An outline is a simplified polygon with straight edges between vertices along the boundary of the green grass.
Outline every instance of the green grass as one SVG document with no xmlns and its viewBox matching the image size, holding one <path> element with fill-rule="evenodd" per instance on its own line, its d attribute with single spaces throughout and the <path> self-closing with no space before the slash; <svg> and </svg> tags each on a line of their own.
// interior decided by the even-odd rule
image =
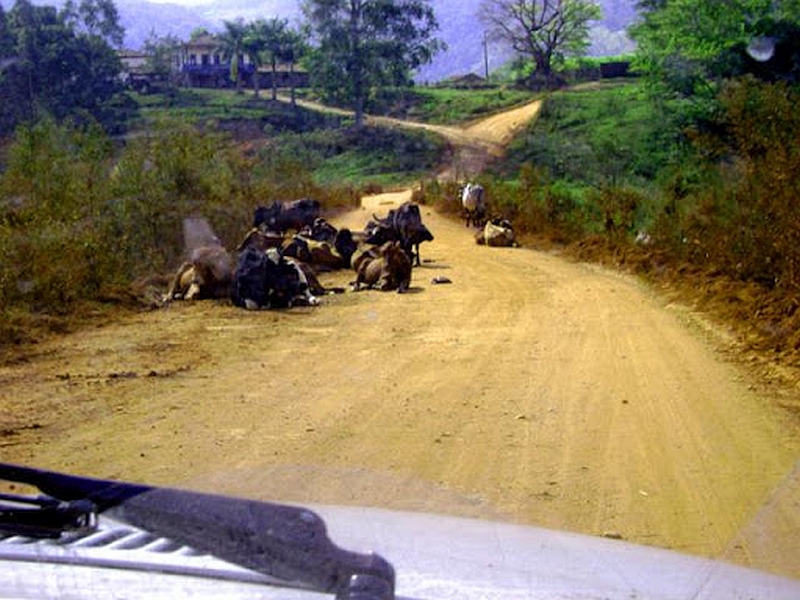
<svg viewBox="0 0 800 600">
<path fill-rule="evenodd" d="M 374 113 L 430 123 L 450 125 L 465 123 L 532 100 L 538 96 L 529 91 L 499 88 L 472 90 L 439 87 L 418 87 L 411 90 L 396 91 L 388 91 L 371 103 L 368 109 Z"/>
<path fill-rule="evenodd" d="M 262 155 L 263 160 L 276 163 L 297 161 L 312 172 L 315 183 L 322 186 L 346 185 L 356 187 L 375 184 L 391 186 L 418 180 L 438 165 L 445 148 L 445 143 L 434 135 L 425 132 L 394 129 L 382 127 L 368 127 L 359 131 L 352 129 L 341 129 L 310 132 L 305 134 L 287 134 L 278 137 Z"/>
<path fill-rule="evenodd" d="M 497 169 L 498 174 L 509 175 L 517 171 L 522 164 L 530 162 L 547 171 L 550 177 L 591 186 L 623 185 L 646 186 L 657 177 L 660 170 L 669 162 L 674 150 L 674 143 L 665 138 L 661 128 L 662 121 L 640 85 L 636 82 L 623 82 L 614 85 L 592 86 L 580 90 L 556 92 L 548 97 L 537 122 L 511 145 L 505 162 Z"/>
<path fill-rule="evenodd" d="M 266 137 L 270 141 L 254 167 L 255 175 L 269 177 L 300 169 L 319 185 L 331 186 L 396 185 L 419 179 L 436 166 L 445 148 L 444 142 L 428 133 L 367 127 L 357 132 L 351 128 L 352 120 L 346 117 L 317 112 L 300 107 L 293 109 L 288 103 L 269 100 L 269 91 L 257 100 L 251 90 L 239 95 L 232 90 L 193 89 L 179 91 L 174 95 L 158 95 L 138 96 L 142 118 L 137 127 L 148 131 L 163 121 L 175 120 L 209 130 L 223 130 L 240 137 Z"/>
<path fill-rule="evenodd" d="M 341 125 L 343 118 L 320 113 L 299 107 L 293 107 L 287 103 L 271 101 L 269 92 L 263 92 L 259 98 L 255 98 L 251 90 L 238 95 L 234 90 L 198 89 L 179 89 L 173 94 L 134 95 L 139 105 L 140 119 L 132 125 L 134 130 L 147 130 L 164 119 L 177 119 L 184 123 L 205 127 L 213 127 L 220 123 L 245 122 L 255 125 L 267 131 L 308 131 L 314 129 Z"/>
</svg>

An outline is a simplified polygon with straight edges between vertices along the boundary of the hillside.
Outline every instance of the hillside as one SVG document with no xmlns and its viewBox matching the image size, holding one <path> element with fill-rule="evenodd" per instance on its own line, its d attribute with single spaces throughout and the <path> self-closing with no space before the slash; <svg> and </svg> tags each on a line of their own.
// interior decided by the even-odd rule
<svg viewBox="0 0 800 600">
<path fill-rule="evenodd" d="M 126 34 L 125 46 L 138 50 L 153 31 L 160 36 L 173 35 L 186 40 L 194 29 L 202 27 L 212 31 L 219 29 L 223 21 L 240 17 L 248 21 L 260 18 L 282 17 L 295 21 L 301 18 L 299 0 L 217 0 L 191 7 L 185 5 L 186 0 L 179 0 L 175 3 L 159 3 L 140 0 L 115 0 Z M 440 25 L 439 37 L 448 44 L 448 50 L 436 57 L 433 63 L 421 69 L 417 76 L 418 82 L 435 81 L 470 72 L 484 74 L 483 27 L 476 16 L 481 0 L 432 0 Z M 625 29 L 635 18 L 635 0 L 599 0 L 603 10 L 603 18 L 593 29 L 590 56 L 609 56 L 632 50 L 633 44 L 625 34 Z M 488 53 L 490 71 L 500 67 L 512 56 L 509 50 L 490 43 Z M 35 4 L 61 4 L 61 0 L 34 0 Z M 7 9 L 14 5 L 12 0 L 0 0 L 0 4 Z"/>
</svg>

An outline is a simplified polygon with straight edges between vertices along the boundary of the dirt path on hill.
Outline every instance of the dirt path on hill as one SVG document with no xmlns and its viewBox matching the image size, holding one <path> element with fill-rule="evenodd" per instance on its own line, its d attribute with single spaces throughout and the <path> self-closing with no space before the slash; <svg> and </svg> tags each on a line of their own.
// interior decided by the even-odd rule
<svg viewBox="0 0 800 600">
<path fill-rule="evenodd" d="M 664 299 L 631 277 L 533 250 L 478 247 L 464 225 L 425 209 L 423 218 L 437 239 L 422 246 L 423 265 L 414 271 L 411 293 L 350 292 L 325 298 L 320 307 L 250 313 L 221 302 L 176 303 L 42 343 L 15 363 L 0 367 L 0 455 L 3 460 L 97 476 L 294 502 L 355 504 L 493 518 L 624 539 L 737 562 L 800 578 L 800 437 L 791 415 L 780 408 L 776 393 L 726 358 L 726 332 Z M 383 213 L 411 196 L 407 191 L 365 198 L 363 209 L 339 216 L 337 225 L 361 227 L 373 212 Z M 351 273 L 325 274 L 324 283 L 346 285 Z M 432 284 L 436 275 L 445 275 L 452 284 Z"/>
</svg>

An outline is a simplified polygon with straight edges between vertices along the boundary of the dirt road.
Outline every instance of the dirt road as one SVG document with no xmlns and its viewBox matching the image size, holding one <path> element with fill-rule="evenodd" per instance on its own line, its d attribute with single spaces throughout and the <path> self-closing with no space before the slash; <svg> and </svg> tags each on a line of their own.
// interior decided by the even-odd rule
<svg viewBox="0 0 800 600">
<path fill-rule="evenodd" d="M 797 470 L 800 446 L 796 425 L 764 388 L 722 354 L 726 334 L 680 306 L 673 305 L 630 277 L 532 250 L 478 247 L 466 227 L 426 209 L 423 218 L 437 239 L 422 246 L 423 266 L 414 270 L 411 293 L 352 292 L 326 297 L 321 307 L 248 313 L 223 302 L 179 303 L 43 343 L 21 361 L 0 368 L 0 454 L 4 460 L 99 476 L 286 501 L 355 504 L 495 518 L 600 535 L 735 561 L 800 578 L 800 489 Z M 408 191 L 367 198 L 363 210 L 341 215 L 337 224 L 360 228 L 373 211 L 382 213 L 410 196 Z M 324 275 L 327 284 L 347 284 L 349 272 Z M 432 284 L 436 275 L 445 275 L 452 284 Z"/>
</svg>

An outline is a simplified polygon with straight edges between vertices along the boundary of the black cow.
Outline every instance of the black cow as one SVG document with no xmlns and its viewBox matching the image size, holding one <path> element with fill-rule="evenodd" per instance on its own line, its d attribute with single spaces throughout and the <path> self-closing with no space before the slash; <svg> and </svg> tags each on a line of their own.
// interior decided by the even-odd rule
<svg viewBox="0 0 800 600">
<path fill-rule="evenodd" d="M 358 246 L 351 231 L 347 227 L 338 230 L 322 219 L 317 219 L 312 227 L 305 228 L 299 233 L 282 245 L 284 255 L 293 257 L 322 269 L 335 269 L 348 268 L 353 254 Z"/>
<path fill-rule="evenodd" d="M 252 310 L 266 308 L 286 308 L 298 305 L 317 305 L 320 301 L 310 293 L 308 281 L 302 270 L 295 264 L 285 260 L 277 249 L 271 248 L 265 252 L 253 247 L 247 247 L 239 258 L 231 289 L 231 299 L 234 305 Z"/>
<path fill-rule="evenodd" d="M 333 242 L 334 247 L 344 261 L 344 268 L 347 268 L 350 264 L 351 258 L 358 248 L 358 243 L 356 242 L 350 229 L 346 228 L 342 228 L 336 232 Z"/>
<path fill-rule="evenodd" d="M 391 209 L 386 217 L 382 219 L 374 215 L 373 220 L 367 226 L 368 235 L 365 241 L 370 244 L 381 245 L 388 241 L 396 241 L 400 243 L 401 247 L 417 266 L 421 265 L 419 246 L 423 241 L 431 241 L 435 238 L 422 221 L 419 205 L 411 202 L 405 202 L 396 209 Z"/>
<path fill-rule="evenodd" d="M 299 231 L 305 227 L 313 225 L 314 221 L 320 217 L 321 205 L 319 201 L 307 198 L 286 202 L 274 201 L 268 206 L 260 206 L 255 209 L 253 227 L 272 232 L 282 233 L 288 230 Z"/>
<path fill-rule="evenodd" d="M 333 245 L 327 242 L 310 239 L 298 234 L 294 236 L 283 245 L 282 251 L 285 256 L 292 257 L 309 264 L 320 270 L 332 270 L 344 268 L 349 264 L 349 258 L 346 263 L 344 258 L 340 255 Z"/>
<path fill-rule="evenodd" d="M 321 217 L 314 219 L 312 224 L 304 227 L 299 232 L 299 234 L 308 239 L 333 243 L 338 230 L 326 220 Z"/>
</svg>

